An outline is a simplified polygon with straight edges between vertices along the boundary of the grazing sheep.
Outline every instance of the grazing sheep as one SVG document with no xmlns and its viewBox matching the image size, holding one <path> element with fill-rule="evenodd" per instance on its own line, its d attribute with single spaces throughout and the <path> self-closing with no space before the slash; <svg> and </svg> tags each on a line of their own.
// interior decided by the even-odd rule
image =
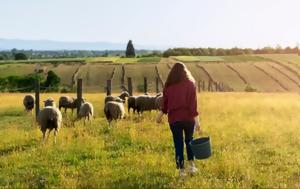
<svg viewBox="0 0 300 189">
<path fill-rule="evenodd" d="M 45 144 L 46 137 L 45 137 L 47 130 L 49 130 L 47 138 L 49 137 L 51 131 L 54 129 L 54 143 L 56 143 L 56 137 L 59 130 L 61 126 L 62 118 L 61 112 L 60 112 L 58 108 L 56 108 L 55 104 L 53 100 L 54 99 L 49 98 L 47 102 L 48 102 L 53 104 L 51 106 L 47 106 L 39 112 L 37 119 L 37 121 L 43 134 L 43 141 Z"/>
<path fill-rule="evenodd" d="M 34 107 L 35 99 L 34 95 L 28 94 L 27 96 L 26 94 L 23 100 L 23 104 L 25 108 L 25 109 L 28 113 L 29 111 L 31 112 Z"/>
<path fill-rule="evenodd" d="M 51 97 L 48 98 L 48 99 L 44 101 L 44 107 L 51 106 L 55 106 L 55 103 L 53 98 Z"/>
<path fill-rule="evenodd" d="M 130 96 L 128 92 L 127 91 L 123 91 L 118 97 L 108 96 L 105 97 L 105 104 L 110 101 L 122 102 L 125 103 L 126 97 L 129 97 Z"/>
<path fill-rule="evenodd" d="M 133 109 L 133 113 L 135 114 L 135 112 L 137 109 L 136 104 L 136 100 L 137 96 L 129 96 L 127 100 L 128 109 L 128 113 L 130 113 L 130 109 Z M 160 99 L 156 99 L 155 102 L 155 107 L 157 108 L 154 108 L 159 110 L 160 105 L 159 105 L 161 98 L 158 98 L 162 96 L 162 95 L 161 91 L 160 93 L 157 93 L 155 97 Z M 147 93 L 146 93 L 143 95 L 141 96 L 147 96 L 147 97 L 151 96 Z"/>
<path fill-rule="evenodd" d="M 144 112 L 142 111 L 146 111 L 157 110 L 159 109 L 159 105 L 156 103 L 160 103 L 158 102 L 162 100 L 160 98 L 162 97 L 161 94 L 157 94 L 156 96 L 152 96 L 144 95 L 136 97 L 135 106 L 138 113 L 139 114 Z"/>
<path fill-rule="evenodd" d="M 104 112 L 109 123 L 110 128 L 111 127 L 111 123 L 113 120 L 122 119 L 125 117 L 125 111 L 124 104 L 119 102 L 111 101 L 110 101 L 106 103 L 104 108 Z"/>
<path fill-rule="evenodd" d="M 71 97 L 67 96 L 61 96 L 59 99 L 59 109 L 60 111 L 62 107 L 63 108 L 65 109 L 65 114 L 67 110 L 67 109 L 71 109 L 72 110 L 72 114 L 73 114 L 73 110 L 77 108 L 77 102 L 80 101 L 76 98 Z M 83 98 L 81 103 L 84 103 L 84 99 Z"/>
<path fill-rule="evenodd" d="M 86 102 L 82 104 L 79 111 L 78 118 L 79 119 L 83 118 L 84 116 L 84 125 L 86 120 L 87 118 L 89 122 L 90 120 L 91 122 L 91 118 L 92 118 L 94 114 L 94 110 L 93 106 L 90 102 Z"/>
<path fill-rule="evenodd" d="M 135 104 L 136 98 L 136 96 L 129 96 L 127 100 L 128 109 L 128 113 L 130 113 L 130 109 L 132 108 L 133 109 L 133 113 L 135 114 L 136 108 Z"/>
</svg>

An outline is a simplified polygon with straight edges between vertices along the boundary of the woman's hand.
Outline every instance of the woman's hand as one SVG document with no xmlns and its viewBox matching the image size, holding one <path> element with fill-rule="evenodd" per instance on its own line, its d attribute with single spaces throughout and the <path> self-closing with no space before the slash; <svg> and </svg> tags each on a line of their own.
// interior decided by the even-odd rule
<svg viewBox="0 0 300 189">
<path fill-rule="evenodd" d="M 161 123 L 162 121 L 163 113 L 164 112 L 160 111 L 157 116 L 156 119 L 156 123 Z"/>
<path fill-rule="evenodd" d="M 194 127 L 195 131 L 197 131 L 200 135 L 202 132 L 200 125 L 199 117 L 197 117 L 199 116 L 195 117 L 195 122 Z"/>
</svg>

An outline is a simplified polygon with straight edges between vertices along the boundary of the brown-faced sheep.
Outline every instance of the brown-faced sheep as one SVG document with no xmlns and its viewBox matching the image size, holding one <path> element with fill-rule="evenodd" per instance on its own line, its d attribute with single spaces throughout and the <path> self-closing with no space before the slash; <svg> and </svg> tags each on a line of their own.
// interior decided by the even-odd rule
<svg viewBox="0 0 300 189">
<path fill-rule="evenodd" d="M 27 95 L 26 94 L 23 100 L 23 104 L 24 106 L 26 111 L 31 112 L 34 107 L 35 100 L 35 96 L 30 94 Z"/>
<path fill-rule="evenodd" d="M 55 103 L 53 98 L 51 97 L 50 97 L 44 101 L 44 107 L 51 106 L 55 106 Z"/>
<path fill-rule="evenodd" d="M 77 108 L 77 104 L 79 100 L 76 98 L 71 97 L 67 96 L 61 96 L 59 99 L 59 109 L 60 111 L 62 107 L 63 108 L 65 109 L 65 114 L 67 110 L 67 109 L 71 109 L 72 110 L 72 114 L 73 114 L 73 110 Z M 84 103 L 84 99 L 83 98 L 81 104 Z"/>
<path fill-rule="evenodd" d="M 123 91 L 118 97 L 108 96 L 105 97 L 105 104 L 110 101 L 122 102 L 125 103 L 126 97 L 129 97 L 130 96 L 128 92 L 127 91 Z"/>
</svg>

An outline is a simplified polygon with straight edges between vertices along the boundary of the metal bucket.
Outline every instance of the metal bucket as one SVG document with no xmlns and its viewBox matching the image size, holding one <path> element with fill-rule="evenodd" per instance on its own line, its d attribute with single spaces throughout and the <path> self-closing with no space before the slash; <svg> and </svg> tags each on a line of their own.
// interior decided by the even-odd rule
<svg viewBox="0 0 300 189">
<path fill-rule="evenodd" d="M 200 137 L 202 138 L 198 138 L 191 141 L 190 144 L 192 151 L 196 159 L 205 159 L 211 156 L 211 148 L 210 137 Z"/>
</svg>

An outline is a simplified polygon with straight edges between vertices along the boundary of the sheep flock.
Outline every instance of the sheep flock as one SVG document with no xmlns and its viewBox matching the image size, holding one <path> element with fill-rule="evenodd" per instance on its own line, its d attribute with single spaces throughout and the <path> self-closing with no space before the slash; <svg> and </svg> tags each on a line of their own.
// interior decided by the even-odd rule
<svg viewBox="0 0 300 189">
<path fill-rule="evenodd" d="M 59 104 L 58 108 L 57 108 L 53 98 L 50 97 L 44 101 L 44 108 L 42 108 L 38 114 L 37 118 L 37 122 L 39 125 L 42 133 L 43 143 L 47 140 L 52 130 L 54 130 L 54 143 L 56 143 L 56 138 L 58 133 L 61 128 L 63 119 L 63 115 L 66 115 L 67 109 L 71 109 L 73 116 L 73 111 L 79 105 L 80 108 L 78 112 L 77 117 L 74 121 L 77 121 L 84 118 L 84 126 L 87 119 L 90 123 L 94 117 L 94 108 L 92 102 L 85 102 L 85 100 L 80 100 L 73 97 L 68 96 L 64 95 L 59 98 Z M 137 96 L 131 96 L 127 91 L 123 91 L 119 96 L 113 96 L 109 95 L 105 97 L 103 110 L 106 118 L 108 122 L 110 129 L 112 126 L 112 122 L 120 120 L 126 118 L 125 105 L 127 103 L 128 116 L 132 113 L 130 111 L 132 108 L 134 114 L 140 117 L 145 111 L 156 111 L 161 109 L 162 93 L 157 93 L 156 95 L 152 96 L 148 94 L 145 94 Z M 34 107 L 35 103 L 35 97 L 29 94 L 24 96 L 23 103 L 26 111 L 32 111 Z M 61 110 L 63 107 L 65 114 L 62 115 Z M 47 131 L 48 131 L 48 135 L 46 136 Z"/>
</svg>

